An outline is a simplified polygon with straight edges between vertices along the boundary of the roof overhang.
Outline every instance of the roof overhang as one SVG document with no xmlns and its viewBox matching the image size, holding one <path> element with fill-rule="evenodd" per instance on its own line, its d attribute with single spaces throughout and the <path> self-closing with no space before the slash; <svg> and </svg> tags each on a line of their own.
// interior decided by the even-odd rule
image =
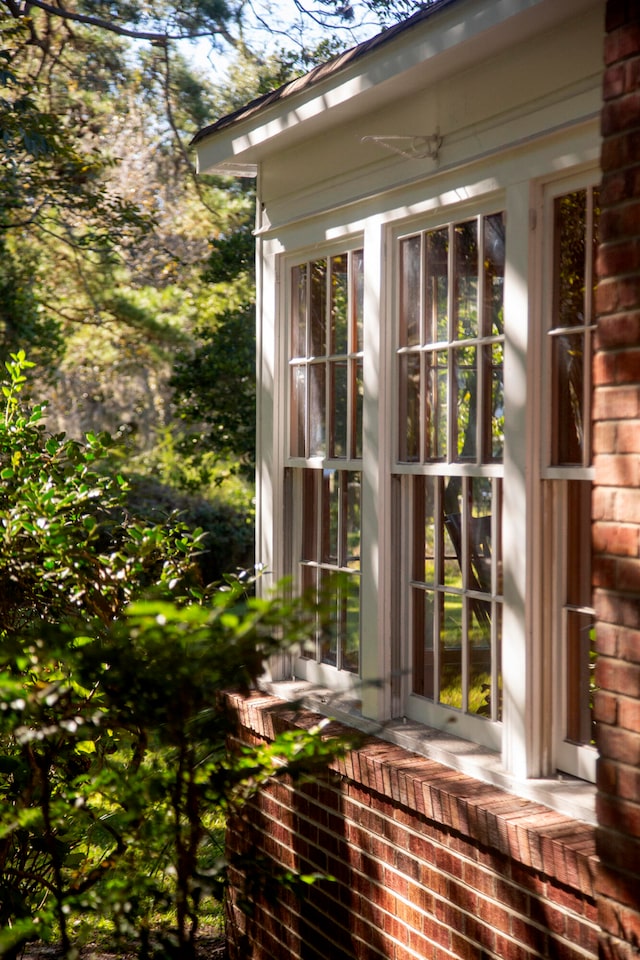
<svg viewBox="0 0 640 960">
<path fill-rule="evenodd" d="M 593 5 L 593 0 L 441 0 L 429 8 L 278 89 L 258 99 L 200 131 L 192 141 L 196 147 L 198 172 L 250 177 L 256 175 L 259 163 L 271 154 L 288 148 L 309 137 L 321 135 L 336 125 L 374 109 L 464 69 L 538 33 L 542 34 Z"/>
</svg>

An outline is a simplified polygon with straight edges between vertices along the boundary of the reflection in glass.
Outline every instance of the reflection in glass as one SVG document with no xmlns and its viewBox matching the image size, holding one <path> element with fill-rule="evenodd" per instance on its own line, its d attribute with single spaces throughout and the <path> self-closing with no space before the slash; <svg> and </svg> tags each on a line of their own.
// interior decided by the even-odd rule
<svg viewBox="0 0 640 960">
<path fill-rule="evenodd" d="M 584 438 L 584 414 L 583 353 L 584 337 L 582 333 L 572 335 L 555 335 L 552 341 L 552 372 L 554 387 L 556 430 L 556 444 L 555 463 L 565 465 L 582 463 Z"/>
<path fill-rule="evenodd" d="M 363 254 L 363 250 L 357 250 L 352 255 L 352 294 L 354 305 L 355 327 L 355 349 L 357 353 L 363 350 L 363 326 L 364 304 L 364 287 Z"/>
<path fill-rule="evenodd" d="M 446 458 L 447 451 L 448 351 L 434 351 L 426 354 L 426 376 L 427 380 L 425 425 L 426 431 L 426 459 L 430 461 L 442 460 Z"/>
<path fill-rule="evenodd" d="M 291 351 L 292 357 L 302 357 L 306 355 L 307 305 L 308 282 L 307 265 L 303 264 L 293 268 L 292 273 L 292 346 Z"/>
<path fill-rule="evenodd" d="M 340 512 L 339 472 L 326 469 L 322 473 L 322 518 L 321 523 L 323 534 L 321 562 L 338 566 L 338 529 Z"/>
<path fill-rule="evenodd" d="M 300 558 L 304 561 L 316 561 L 318 552 L 317 543 L 317 521 L 319 512 L 317 478 L 317 471 L 304 471 L 302 478 L 302 540 L 300 552 Z"/>
<path fill-rule="evenodd" d="M 314 364 L 308 367 L 310 379 L 310 412 L 309 423 L 310 447 L 308 453 L 311 457 L 324 455 L 326 447 L 326 372 L 324 364 Z"/>
<path fill-rule="evenodd" d="M 306 415 L 306 367 L 295 365 L 291 369 L 291 456 L 305 457 Z"/>
<path fill-rule="evenodd" d="M 344 582 L 344 592 L 341 599 L 343 617 L 341 635 L 341 662 L 342 668 L 353 673 L 359 673 L 359 637 L 360 601 L 359 578 L 353 577 Z"/>
<path fill-rule="evenodd" d="M 351 439 L 351 445 L 352 455 L 357 459 L 362 457 L 363 414 L 364 383 L 363 378 L 363 365 L 362 360 L 357 360 L 353 365 L 355 370 L 354 379 L 355 384 L 354 389 L 355 415 L 352 420 L 354 434 Z"/>
<path fill-rule="evenodd" d="M 484 285 L 484 336 L 495 336 L 504 334 L 503 296 L 505 257 L 505 220 L 503 212 L 483 218 Z"/>
<path fill-rule="evenodd" d="M 492 583 L 491 578 L 492 542 L 492 483 L 489 478 L 475 477 L 469 481 L 469 530 L 467 554 L 468 558 L 467 583 L 471 589 L 490 594 Z M 483 606 L 477 613 L 480 620 L 489 616 Z"/>
<path fill-rule="evenodd" d="M 413 566 L 413 578 L 423 582 L 429 586 L 434 586 L 436 582 L 436 528 L 435 513 L 436 491 L 436 477 L 423 477 L 421 485 L 421 490 L 418 494 L 415 510 L 415 524 L 419 524 L 419 528 L 424 530 L 424 536 L 416 538 L 415 544 Z"/>
<path fill-rule="evenodd" d="M 320 596 L 332 605 L 322 629 L 320 640 L 320 662 L 333 666 L 337 666 L 339 627 L 339 615 L 336 606 L 338 599 L 331 587 L 331 572 L 326 570 L 320 570 Z"/>
<path fill-rule="evenodd" d="M 427 232 L 426 237 L 427 260 L 426 265 L 426 328 L 425 343 L 447 342 L 449 338 L 448 325 L 449 299 L 448 295 L 449 289 L 448 279 L 449 275 L 448 254 L 449 249 L 448 228 Z"/>
<path fill-rule="evenodd" d="M 330 370 L 330 395 L 331 413 L 330 417 L 331 431 L 330 456 L 343 459 L 347 454 L 347 407 L 348 397 L 347 374 L 347 362 L 331 362 L 329 366 Z"/>
<path fill-rule="evenodd" d="M 413 664 L 414 692 L 418 695 L 433 700 L 435 688 L 434 661 L 434 629 L 435 619 L 434 596 L 433 592 L 425 592 L 421 589 L 413 588 L 411 592 L 411 598 L 414 644 L 414 660 Z"/>
<path fill-rule="evenodd" d="M 456 225 L 454 229 L 455 243 L 455 322 L 456 339 L 466 339 L 478 336 L 478 224 L 476 219 Z"/>
<path fill-rule="evenodd" d="M 420 262 L 421 240 L 420 235 L 400 241 L 400 346 L 412 346 L 420 343 L 420 308 L 421 304 L 420 291 Z"/>
<path fill-rule="evenodd" d="M 345 559 L 345 565 L 353 569 L 360 569 L 360 530 L 361 526 L 360 509 L 361 476 L 359 472 L 348 472 L 343 475 L 347 485 L 346 508 L 345 541 L 344 551 Z"/>
<path fill-rule="evenodd" d="M 504 346 L 501 340 L 483 348 L 483 360 L 485 367 L 485 383 L 487 376 L 492 388 L 485 393 L 490 402 L 484 404 L 483 437 L 483 461 L 502 461 L 504 446 L 504 385 L 503 362 Z"/>
<path fill-rule="evenodd" d="M 346 254 L 330 258 L 331 275 L 330 291 L 331 297 L 330 326 L 331 340 L 330 353 L 335 354 L 346 353 L 348 349 L 348 259 Z"/>
<path fill-rule="evenodd" d="M 502 604 L 501 507 L 502 481 L 496 478 L 451 476 L 446 477 L 416 477 L 411 480 L 413 511 L 413 545 L 410 596 L 413 638 L 413 693 L 431 698 L 444 705 L 494 720 L 500 719 L 501 608 Z M 435 635 L 439 641 L 434 650 Z"/>
<path fill-rule="evenodd" d="M 554 280 L 554 327 L 565 327 L 584 324 L 585 265 L 586 241 L 585 234 L 587 210 L 587 190 L 580 190 L 555 199 L 554 205 L 554 261 L 555 265 Z"/>
<path fill-rule="evenodd" d="M 446 593 L 438 593 L 438 600 L 441 612 L 440 639 L 440 657 L 439 702 L 447 706 L 459 709 L 463 707 L 462 649 L 462 619 L 463 597 L 459 594 Z"/>
<path fill-rule="evenodd" d="M 419 426 L 420 420 L 420 355 L 416 353 L 400 355 L 400 376 L 403 390 L 400 396 L 401 403 L 400 410 L 399 439 L 399 460 L 406 462 L 419 460 L 420 440 Z"/>
<path fill-rule="evenodd" d="M 455 349 L 454 354 L 455 372 L 457 391 L 456 426 L 456 460 L 475 460 L 476 456 L 477 379 L 476 364 L 476 347 L 467 347 Z"/>
<path fill-rule="evenodd" d="M 491 687 L 491 636 L 490 603 L 484 602 L 484 608 L 480 603 L 469 603 L 470 624 L 469 629 L 468 662 L 469 690 L 468 712 L 481 715 L 487 715 L 488 698 Z"/>
<path fill-rule="evenodd" d="M 318 260 L 310 264 L 311 272 L 310 323 L 310 338 L 311 356 L 319 357 L 325 355 L 327 351 L 326 326 L 326 303 L 327 295 L 326 286 L 327 266 L 325 260 Z"/>
<path fill-rule="evenodd" d="M 588 480 L 567 481 L 566 500 L 566 554 L 564 627 L 566 639 L 567 685 L 567 739 L 576 743 L 589 744 L 593 738 L 593 704 L 595 655 L 593 651 L 594 639 L 594 615 L 592 610 L 591 561 L 591 505 L 592 485 Z"/>
</svg>

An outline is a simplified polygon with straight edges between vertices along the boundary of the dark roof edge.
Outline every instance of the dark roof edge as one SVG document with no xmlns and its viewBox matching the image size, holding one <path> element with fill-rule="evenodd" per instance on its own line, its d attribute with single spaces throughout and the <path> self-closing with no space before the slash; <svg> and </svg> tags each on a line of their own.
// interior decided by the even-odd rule
<svg viewBox="0 0 640 960">
<path fill-rule="evenodd" d="M 269 106 L 310 87 L 321 81 L 338 73 L 360 57 L 389 42 L 418 23 L 427 19 L 435 13 L 460 0 L 431 0 L 426 7 L 406 20 L 400 22 L 326 62 L 318 65 L 306 74 L 287 82 L 280 87 L 263 95 L 198 131 L 191 140 L 191 145 L 195 145 L 212 134 L 226 128 L 259 112 Z"/>
</svg>

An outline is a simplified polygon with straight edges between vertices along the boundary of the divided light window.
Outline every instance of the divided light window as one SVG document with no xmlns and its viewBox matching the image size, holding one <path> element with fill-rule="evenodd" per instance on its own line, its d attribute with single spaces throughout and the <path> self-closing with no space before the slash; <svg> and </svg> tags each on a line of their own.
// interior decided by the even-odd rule
<svg viewBox="0 0 640 960">
<path fill-rule="evenodd" d="M 551 558 L 546 564 L 547 589 L 553 618 L 551 626 L 562 667 L 558 703 L 560 725 L 559 768 L 585 776 L 577 748 L 594 743 L 592 711 L 594 652 L 594 615 L 591 592 L 591 409 L 595 272 L 594 267 L 598 236 L 599 196 L 597 187 L 583 187 L 552 196 L 549 202 L 553 230 L 551 284 L 551 304 L 547 324 L 546 363 L 548 382 L 546 419 L 547 423 L 546 514 L 548 518 L 547 540 Z"/>
<path fill-rule="evenodd" d="M 501 545 L 503 428 L 504 420 L 503 357 L 504 346 L 503 295 L 505 252 L 505 214 L 498 212 L 415 233 L 398 240 L 398 276 L 397 375 L 398 389 L 397 472 L 403 476 L 405 522 L 406 594 L 412 664 L 412 693 L 435 705 L 494 720 L 501 719 L 502 550 Z"/>
<path fill-rule="evenodd" d="M 360 509 L 363 391 L 363 251 L 354 250 L 296 264 L 291 271 L 290 345 L 289 355 L 290 397 L 290 456 L 293 497 L 293 560 L 300 587 L 320 597 L 328 606 L 329 629 L 319 630 L 313 649 L 305 650 L 304 658 L 354 673 L 359 671 L 360 630 Z"/>
</svg>

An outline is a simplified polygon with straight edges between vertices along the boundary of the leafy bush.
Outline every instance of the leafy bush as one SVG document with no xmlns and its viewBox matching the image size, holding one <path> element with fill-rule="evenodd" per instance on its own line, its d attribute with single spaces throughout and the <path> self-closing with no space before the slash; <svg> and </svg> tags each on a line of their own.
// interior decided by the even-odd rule
<svg viewBox="0 0 640 960">
<path fill-rule="evenodd" d="M 196 562 L 200 536 L 170 519 L 158 526 L 138 523 L 126 507 L 126 482 L 102 469 L 109 438 L 87 437 L 84 443 L 45 435 L 39 408 L 28 409 L 21 399 L 29 363 L 20 352 L 5 365 L 10 379 L 2 386 L 5 408 L 0 424 L 0 496 L 2 605 L 0 631 L 0 955 L 17 956 L 27 940 L 58 940 L 64 956 L 72 957 L 98 918 L 108 918 L 116 934 L 138 942 L 140 955 L 193 957 L 202 903 L 222 896 L 225 868 L 213 831 L 221 813 L 236 811 L 267 777 L 313 770 L 337 749 L 317 731 L 284 735 L 266 750 L 228 751 L 226 743 L 235 726 L 223 694 L 230 688 L 249 690 L 262 673 L 265 658 L 289 643 L 302 641 L 313 628 L 317 611 L 300 602 L 250 597 L 251 577 L 230 579 L 216 585 L 202 583 Z"/>
</svg>

